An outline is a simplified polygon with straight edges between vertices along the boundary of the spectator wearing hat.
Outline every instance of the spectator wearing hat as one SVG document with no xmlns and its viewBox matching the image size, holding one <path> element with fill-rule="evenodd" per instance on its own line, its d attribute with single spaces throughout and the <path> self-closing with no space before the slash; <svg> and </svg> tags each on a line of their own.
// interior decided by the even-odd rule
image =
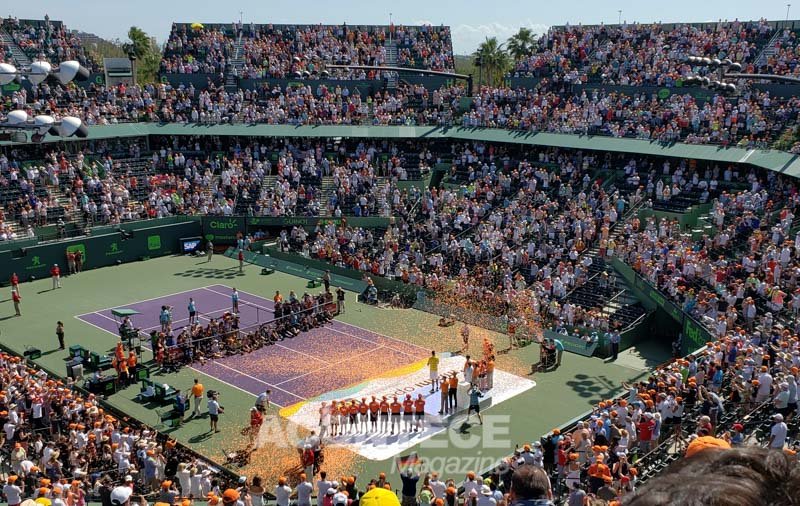
<svg viewBox="0 0 800 506">
<path fill-rule="evenodd" d="M 7 477 L 6 483 L 3 488 L 3 493 L 9 506 L 18 506 L 22 501 L 22 497 L 24 486 L 24 484 L 18 486 L 18 477 L 15 473 Z"/>
<path fill-rule="evenodd" d="M 60 277 L 60 269 L 58 264 L 54 264 L 50 271 L 51 276 L 53 285 L 53 290 L 58 289 L 56 288 L 61 288 Z"/>
<path fill-rule="evenodd" d="M 483 484 L 480 488 L 479 495 L 477 499 L 477 506 L 497 506 L 497 501 L 491 488 L 488 484 Z"/>
<path fill-rule="evenodd" d="M 171 480 L 165 480 L 161 482 L 161 487 L 158 498 L 158 502 L 162 502 L 170 505 L 174 505 L 176 500 L 180 497 L 180 493 L 178 491 L 176 487 Z"/>
<path fill-rule="evenodd" d="M 777 413 L 772 416 L 773 424 L 770 430 L 770 436 L 767 447 L 771 449 L 783 449 L 785 444 L 788 432 L 788 428 L 784 420 L 784 415 Z"/>
<path fill-rule="evenodd" d="M 311 498 L 313 491 L 313 486 L 311 482 L 307 479 L 307 475 L 305 473 L 301 473 L 299 482 L 295 488 L 295 494 L 297 498 L 297 506 L 311 506 Z"/>
<path fill-rule="evenodd" d="M 289 502 L 292 492 L 291 487 L 288 486 L 286 477 L 281 476 L 278 480 L 278 483 L 275 488 L 273 493 L 276 499 L 276 506 L 289 506 Z"/>
<path fill-rule="evenodd" d="M 232 488 L 228 488 L 223 492 L 222 497 L 222 501 L 225 506 L 244 506 L 244 502 L 241 500 L 240 496 L 241 496 L 240 492 Z"/>
</svg>

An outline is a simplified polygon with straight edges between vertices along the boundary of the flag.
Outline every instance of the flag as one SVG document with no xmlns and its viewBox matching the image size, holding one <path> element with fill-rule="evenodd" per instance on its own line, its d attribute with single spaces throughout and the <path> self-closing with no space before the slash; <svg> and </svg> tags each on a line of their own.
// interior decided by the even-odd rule
<svg viewBox="0 0 800 506">
<path fill-rule="evenodd" d="M 396 461 L 397 467 L 399 472 L 401 472 L 407 468 L 418 464 L 420 461 L 418 454 L 414 452 L 407 456 L 399 456 Z"/>
</svg>

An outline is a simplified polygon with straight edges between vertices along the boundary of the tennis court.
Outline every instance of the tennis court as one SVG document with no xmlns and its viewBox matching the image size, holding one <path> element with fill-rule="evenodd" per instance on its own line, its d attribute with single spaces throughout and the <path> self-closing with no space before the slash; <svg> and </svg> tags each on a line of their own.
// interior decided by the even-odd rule
<svg viewBox="0 0 800 506">
<path fill-rule="evenodd" d="M 334 320 L 331 324 L 304 332 L 297 336 L 243 355 L 235 355 L 208 361 L 203 365 L 196 363 L 191 367 L 239 389 L 255 395 L 269 388 L 272 392 L 272 401 L 279 406 L 284 407 L 370 379 L 371 369 L 359 367 L 365 361 L 379 360 L 394 367 L 401 367 L 425 358 L 430 352 L 426 348 L 340 321 Z M 134 318 L 135 325 L 145 332 L 161 328 L 158 319 L 162 305 L 173 306 L 173 330 L 177 331 L 188 324 L 188 300 L 194 298 L 201 324 L 205 324 L 231 310 L 232 287 L 216 284 L 102 309 L 76 316 L 79 320 L 117 336 L 119 324 L 112 315 L 112 310 L 125 307 L 142 313 Z M 273 301 L 255 294 L 239 291 L 240 328 L 244 329 L 274 319 Z"/>
</svg>

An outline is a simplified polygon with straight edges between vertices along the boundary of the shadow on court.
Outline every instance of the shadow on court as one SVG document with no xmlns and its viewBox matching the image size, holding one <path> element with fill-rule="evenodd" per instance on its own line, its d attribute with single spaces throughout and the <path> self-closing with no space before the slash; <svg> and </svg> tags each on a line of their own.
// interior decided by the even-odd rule
<svg viewBox="0 0 800 506">
<path fill-rule="evenodd" d="M 189 278 L 199 278 L 220 280 L 231 279 L 235 279 L 246 274 L 238 272 L 238 266 L 226 269 L 206 268 L 200 267 L 186 270 L 182 272 L 176 272 L 174 276 Z"/>
</svg>

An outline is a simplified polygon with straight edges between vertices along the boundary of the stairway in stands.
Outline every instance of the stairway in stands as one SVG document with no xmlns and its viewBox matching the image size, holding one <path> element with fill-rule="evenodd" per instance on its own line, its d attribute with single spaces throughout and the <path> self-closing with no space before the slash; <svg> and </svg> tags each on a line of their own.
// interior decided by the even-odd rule
<svg viewBox="0 0 800 506">
<path fill-rule="evenodd" d="M 769 59 L 776 54 L 776 42 L 782 37 L 783 31 L 782 29 L 776 29 L 775 32 L 759 54 L 755 61 L 756 69 L 759 69 L 768 64 Z"/>
<path fill-rule="evenodd" d="M 24 52 L 14 41 L 10 34 L 9 34 L 4 30 L 0 29 L 0 41 L 4 47 L 5 46 L 8 53 L 10 53 L 15 65 L 19 68 L 28 68 L 31 63 L 30 59 Z"/>
<path fill-rule="evenodd" d="M 233 44 L 233 53 L 227 65 L 225 79 L 225 90 L 229 93 L 235 92 L 238 88 L 238 78 L 241 74 L 244 65 L 242 37 L 241 32 Z"/>
<path fill-rule="evenodd" d="M 600 256 L 597 243 L 582 254 L 582 258 L 592 258 L 592 263 L 588 269 L 588 281 L 568 293 L 566 300 L 587 309 L 600 307 L 603 313 L 622 324 L 622 328 L 627 328 L 646 313 L 645 308 L 639 303 L 639 299 L 633 294 L 624 278 Z M 624 222 L 635 215 L 644 203 L 640 203 L 626 211 L 617 221 L 611 229 L 610 236 L 619 244 Z M 604 272 L 608 275 L 606 287 L 602 287 L 602 276 Z"/>
<path fill-rule="evenodd" d="M 329 216 L 333 214 L 328 211 L 328 204 L 331 197 L 335 194 L 336 188 L 333 177 L 331 176 L 323 176 L 317 200 L 321 203 L 320 216 Z"/>
<path fill-rule="evenodd" d="M 387 41 L 384 46 L 386 54 L 386 66 L 397 66 L 398 49 L 396 43 Z M 399 81 L 399 77 L 397 72 L 387 72 L 387 87 L 390 91 L 396 89 Z"/>
</svg>

